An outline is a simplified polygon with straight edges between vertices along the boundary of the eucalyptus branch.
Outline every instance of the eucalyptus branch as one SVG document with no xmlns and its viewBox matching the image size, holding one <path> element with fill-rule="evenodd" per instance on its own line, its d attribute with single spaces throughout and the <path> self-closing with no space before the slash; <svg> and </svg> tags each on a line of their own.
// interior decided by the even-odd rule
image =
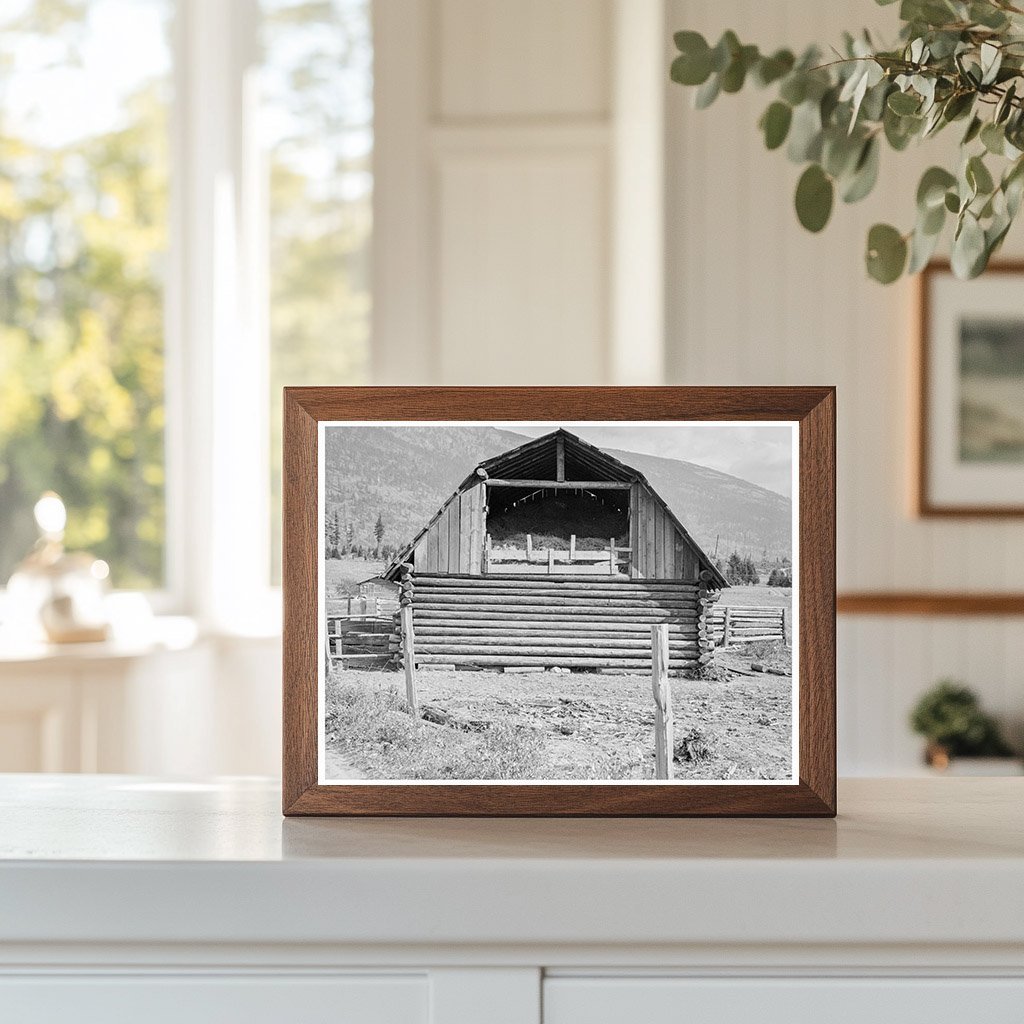
<svg viewBox="0 0 1024 1024">
<path fill-rule="evenodd" d="M 679 53 L 672 65 L 671 78 L 683 85 L 697 87 L 696 106 L 706 108 L 722 93 L 739 92 L 749 81 L 777 92 L 758 122 L 768 150 L 784 147 L 790 160 L 804 166 L 794 197 L 799 222 L 810 231 L 821 231 L 830 219 L 837 194 L 846 203 L 858 202 L 872 192 L 879 174 L 879 152 L 884 142 L 898 152 L 960 120 L 965 125 L 958 167 L 930 167 L 922 177 L 917 191 L 914 228 L 906 232 L 878 223 L 869 231 L 865 262 L 869 274 L 883 284 L 923 268 L 932 257 L 949 219 L 954 222 L 952 265 L 959 277 L 981 274 L 1020 210 L 1024 191 L 1024 26 L 1013 17 L 1024 17 L 1024 10 L 1008 0 L 901 0 L 899 11 L 901 26 L 897 48 L 877 49 L 866 32 L 858 39 L 846 34 L 843 48 L 831 48 L 837 59 L 823 62 L 816 47 L 798 57 L 787 49 L 766 55 L 728 30 L 713 47 L 699 33 L 683 31 L 674 36 Z M 895 0 L 875 0 L 885 7 Z"/>
</svg>

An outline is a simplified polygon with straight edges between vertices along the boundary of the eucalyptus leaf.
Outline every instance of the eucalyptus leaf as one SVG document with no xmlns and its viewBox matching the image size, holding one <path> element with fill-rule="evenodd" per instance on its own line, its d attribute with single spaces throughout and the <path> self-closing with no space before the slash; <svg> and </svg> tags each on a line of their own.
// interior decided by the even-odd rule
<svg viewBox="0 0 1024 1024">
<path fill-rule="evenodd" d="M 743 86 L 748 72 L 758 59 L 759 55 L 756 47 L 743 46 L 734 55 L 732 62 L 721 74 L 721 87 L 723 92 L 730 93 L 738 92 Z"/>
<path fill-rule="evenodd" d="M 798 182 L 795 197 L 795 205 L 798 218 L 804 228 L 812 232 L 817 232 L 823 229 L 830 218 L 834 195 L 834 188 L 831 180 L 819 165 L 813 163 L 805 169 Z"/>
<path fill-rule="evenodd" d="M 753 78 L 760 86 L 765 87 L 782 78 L 790 72 L 795 64 L 795 58 L 792 52 L 782 48 L 770 56 L 762 57 L 753 70 Z"/>
<path fill-rule="evenodd" d="M 907 242 L 897 229 L 888 224 L 876 224 L 869 231 L 867 241 L 866 266 L 870 277 L 883 284 L 888 284 L 898 279 L 902 274 L 907 261 Z"/>
<path fill-rule="evenodd" d="M 961 142 L 961 146 L 966 146 L 978 136 L 983 126 L 982 120 L 975 115 L 970 122 Z"/>
<path fill-rule="evenodd" d="M 804 102 L 807 97 L 807 75 L 801 71 L 796 71 L 787 76 L 782 82 L 779 94 L 781 99 L 794 107 Z"/>
<path fill-rule="evenodd" d="M 988 152 L 994 155 L 1003 155 L 1006 140 L 1003 128 L 997 124 L 989 122 L 982 127 L 980 134 L 980 139 Z"/>
<path fill-rule="evenodd" d="M 722 35 L 711 53 L 711 70 L 719 74 L 725 71 L 731 64 L 735 56 L 742 47 L 735 33 L 731 30 L 727 30 Z"/>
<path fill-rule="evenodd" d="M 802 162 L 819 159 L 822 147 L 822 126 L 818 104 L 812 101 L 806 101 L 794 110 L 788 138 L 787 155 L 792 162 Z"/>
<path fill-rule="evenodd" d="M 1005 14 L 990 3 L 984 2 L 975 2 L 970 4 L 968 15 L 971 21 L 990 29 L 999 30 L 1006 27 L 1008 20 Z"/>
<path fill-rule="evenodd" d="M 979 53 L 982 72 L 981 84 L 985 86 L 993 84 L 995 81 L 1002 63 L 1002 50 L 991 42 L 987 41 L 981 44 Z"/>
<path fill-rule="evenodd" d="M 916 199 L 919 210 L 925 212 L 944 203 L 947 190 L 956 184 L 957 180 L 955 176 L 945 169 L 934 165 L 926 170 L 919 182 Z"/>
<path fill-rule="evenodd" d="M 1007 120 L 1013 109 L 1013 102 L 1016 96 L 1016 82 L 1011 82 L 1005 90 L 996 107 L 993 119 L 998 125 Z"/>
<path fill-rule="evenodd" d="M 978 220 L 968 211 L 963 214 L 959 228 L 954 238 L 951 255 L 951 266 L 954 273 L 959 279 L 967 279 L 977 276 L 979 263 L 982 267 L 986 254 L 986 243 L 985 234 Z"/>
<path fill-rule="evenodd" d="M 914 114 L 920 109 L 920 99 L 916 96 L 910 93 L 895 91 L 888 98 L 888 106 L 893 113 L 901 116 Z"/>
<path fill-rule="evenodd" d="M 966 171 L 967 180 L 972 186 L 976 194 L 986 195 L 992 192 L 994 188 L 994 183 L 991 175 L 983 160 L 980 156 L 973 156 L 968 161 Z"/>
<path fill-rule="evenodd" d="M 834 178 L 840 178 L 853 170 L 861 155 L 865 141 L 863 136 L 853 137 L 842 132 L 837 126 L 822 133 L 821 164 L 826 172 Z"/>
<path fill-rule="evenodd" d="M 762 116 L 760 124 L 764 133 L 765 144 L 767 149 L 772 150 L 779 148 L 784 142 L 789 131 L 793 112 L 790 106 L 780 101 L 774 101 L 766 110 Z"/>
<path fill-rule="evenodd" d="M 874 187 L 877 181 L 880 161 L 879 156 L 880 148 L 877 137 L 871 137 L 863 146 L 861 154 L 853 173 L 849 180 L 844 186 L 842 193 L 842 200 L 847 203 L 855 203 L 866 197 Z"/>
<path fill-rule="evenodd" d="M 721 87 L 719 74 L 713 73 L 705 83 L 699 87 L 695 94 L 694 103 L 696 109 L 705 109 L 711 105 L 720 93 Z"/>
<path fill-rule="evenodd" d="M 945 223 L 947 211 L 945 202 L 925 210 L 919 210 L 916 230 L 920 230 L 924 235 L 937 235 L 941 233 Z"/>
<path fill-rule="evenodd" d="M 915 274 L 922 270 L 930 261 L 936 249 L 941 236 L 941 232 L 929 233 L 917 228 L 912 235 L 907 269 L 908 273 Z"/>
</svg>

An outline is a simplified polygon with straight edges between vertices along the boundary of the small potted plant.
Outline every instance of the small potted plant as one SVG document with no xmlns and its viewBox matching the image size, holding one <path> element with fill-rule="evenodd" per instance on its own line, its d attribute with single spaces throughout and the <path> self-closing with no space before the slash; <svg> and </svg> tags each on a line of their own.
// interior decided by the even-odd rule
<svg viewBox="0 0 1024 1024">
<path fill-rule="evenodd" d="M 941 771 L 954 770 L 961 774 L 1020 774 L 1020 763 L 992 717 L 981 709 L 978 698 L 972 690 L 952 680 L 943 680 L 922 696 L 911 715 L 910 723 L 914 731 L 926 738 L 925 762 L 933 768 Z M 970 765 L 964 765 L 960 759 L 972 759 Z"/>
</svg>

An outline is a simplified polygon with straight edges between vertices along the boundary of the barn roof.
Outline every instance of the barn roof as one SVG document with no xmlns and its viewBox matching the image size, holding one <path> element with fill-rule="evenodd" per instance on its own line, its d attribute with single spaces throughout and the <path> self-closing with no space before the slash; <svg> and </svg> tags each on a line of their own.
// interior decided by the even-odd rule
<svg viewBox="0 0 1024 1024">
<path fill-rule="evenodd" d="M 634 481 L 643 484 L 662 506 L 675 527 L 694 549 L 703 568 L 707 570 L 719 588 L 729 587 L 725 578 L 643 474 L 564 428 L 558 429 L 479 463 L 409 543 L 398 553 L 382 575 L 385 579 L 394 579 L 401 565 L 405 562 L 420 540 L 440 517 L 453 498 L 482 478 L 535 479 L 555 479 L 557 441 L 562 440 L 566 479 L 621 482 L 628 485 Z"/>
</svg>

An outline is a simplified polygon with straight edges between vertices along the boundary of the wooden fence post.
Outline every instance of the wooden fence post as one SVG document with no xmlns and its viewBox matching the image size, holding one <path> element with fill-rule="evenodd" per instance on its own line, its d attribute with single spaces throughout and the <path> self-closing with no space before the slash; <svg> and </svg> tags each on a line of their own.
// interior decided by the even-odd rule
<svg viewBox="0 0 1024 1024">
<path fill-rule="evenodd" d="M 402 642 L 403 663 L 405 676 L 407 701 L 410 713 L 415 721 L 419 718 L 416 681 L 415 652 L 415 645 L 413 627 L 413 608 L 410 602 L 402 606 L 400 611 Z"/>
<path fill-rule="evenodd" d="M 669 658 L 669 642 L 668 625 L 652 625 L 652 685 L 655 704 L 655 778 L 665 780 L 673 778 L 673 755 L 674 727 L 671 689 L 668 676 Z"/>
<path fill-rule="evenodd" d="M 533 561 L 533 552 L 532 535 L 528 533 L 526 536 L 526 560 L 528 563 Z"/>
<path fill-rule="evenodd" d="M 789 643 L 790 639 L 787 632 L 787 619 L 785 606 L 780 609 L 781 613 L 781 623 L 782 639 L 784 643 Z"/>
<path fill-rule="evenodd" d="M 554 549 L 550 547 L 547 550 L 547 570 L 548 574 L 552 574 L 554 570 Z"/>
<path fill-rule="evenodd" d="M 609 574 L 613 576 L 617 574 L 617 562 L 615 541 L 614 538 L 610 538 L 609 557 Z"/>
<path fill-rule="evenodd" d="M 492 543 L 490 534 L 488 532 L 485 536 L 484 550 L 483 555 L 483 573 L 488 574 L 490 567 L 490 560 Z"/>
<path fill-rule="evenodd" d="M 570 536 L 569 551 L 569 562 L 575 562 L 576 535 L 574 534 Z"/>
<path fill-rule="evenodd" d="M 725 647 L 728 645 L 730 628 L 730 607 L 726 606 L 724 609 L 723 636 L 722 641 L 722 646 Z"/>
</svg>

